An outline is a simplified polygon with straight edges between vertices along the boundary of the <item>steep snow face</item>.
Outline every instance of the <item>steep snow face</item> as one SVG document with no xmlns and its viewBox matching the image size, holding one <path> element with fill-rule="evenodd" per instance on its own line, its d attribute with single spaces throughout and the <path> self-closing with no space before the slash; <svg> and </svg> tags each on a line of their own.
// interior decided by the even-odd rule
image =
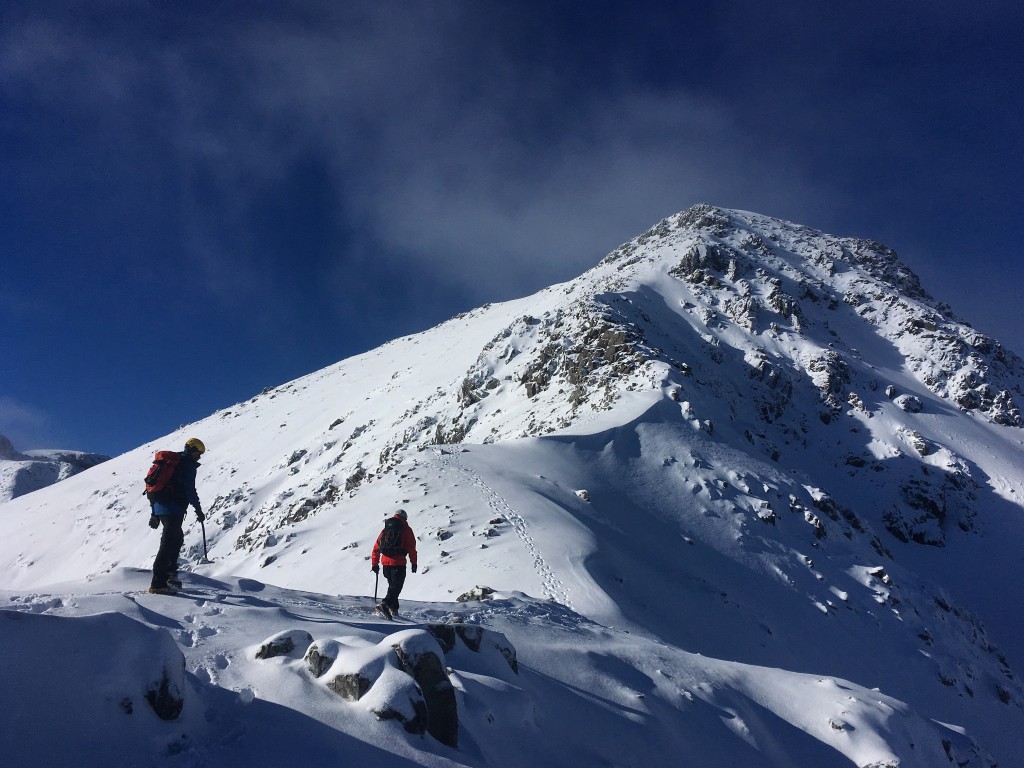
<svg viewBox="0 0 1024 768">
<path fill-rule="evenodd" d="M 107 456 L 84 452 L 61 450 L 35 450 L 24 453 L 18 452 L 7 438 L 0 434 L 0 503 L 53 484 L 109 459 Z"/>
<path fill-rule="evenodd" d="M 697 205 L 622 246 L 581 277 L 517 301 L 487 306 L 271 390 L 55 486 L 0 506 L 8 531 L 0 540 L 0 585 L 20 590 L 150 563 L 156 547 L 140 482 L 155 449 L 178 448 L 193 434 L 209 446 L 198 480 L 206 511 L 207 576 L 257 579 L 286 587 L 335 594 L 372 594 L 368 555 L 383 516 L 404 507 L 420 540 L 421 567 L 402 595 L 413 601 L 447 601 L 477 584 L 554 601 L 590 621 L 728 662 L 840 677 L 896 697 L 927 717 L 963 726 L 1004 763 L 1024 751 L 1024 692 L 1012 668 L 1024 665 L 1020 597 L 1024 446 L 1021 428 L 1022 362 L 998 343 L 977 333 L 925 293 L 915 276 L 883 245 L 825 234 L 755 214 Z M 186 535 L 189 558 L 202 556 L 203 534 L 194 524 Z"/>
</svg>

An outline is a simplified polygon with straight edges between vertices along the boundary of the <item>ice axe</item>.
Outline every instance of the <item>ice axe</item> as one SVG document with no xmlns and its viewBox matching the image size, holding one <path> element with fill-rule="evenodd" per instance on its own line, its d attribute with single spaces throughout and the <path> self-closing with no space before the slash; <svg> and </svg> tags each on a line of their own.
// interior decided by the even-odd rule
<svg viewBox="0 0 1024 768">
<path fill-rule="evenodd" d="M 208 559 L 207 543 L 205 531 L 205 524 L 204 520 L 200 520 L 202 532 L 203 542 L 204 555 L 202 563 L 208 563 L 213 562 Z"/>
</svg>

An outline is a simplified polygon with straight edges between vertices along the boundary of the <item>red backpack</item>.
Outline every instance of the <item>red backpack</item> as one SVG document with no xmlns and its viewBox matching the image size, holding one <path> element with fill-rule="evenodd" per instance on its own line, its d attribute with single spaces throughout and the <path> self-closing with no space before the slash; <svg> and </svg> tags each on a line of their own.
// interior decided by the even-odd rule
<svg viewBox="0 0 1024 768">
<path fill-rule="evenodd" d="M 166 491 L 170 485 L 176 469 L 182 458 L 180 453 L 173 451 L 157 451 L 154 461 L 145 478 L 146 495 Z"/>
</svg>

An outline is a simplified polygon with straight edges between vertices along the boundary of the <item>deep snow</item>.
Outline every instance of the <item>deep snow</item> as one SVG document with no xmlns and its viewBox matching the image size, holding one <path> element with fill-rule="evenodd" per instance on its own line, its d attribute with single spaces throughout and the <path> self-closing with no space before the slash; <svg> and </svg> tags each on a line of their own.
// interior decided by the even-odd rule
<svg viewBox="0 0 1024 768">
<path fill-rule="evenodd" d="M 200 574 L 185 577 L 187 594 L 171 597 L 144 594 L 149 573 L 126 568 L 87 582 L 31 594 L 2 594 L 12 610 L 1 612 L 6 690 L 18 693 L 0 727 L 0 746 L 12 765 L 225 765 L 320 764 L 372 760 L 380 764 L 537 766 L 571 762 L 581 765 L 644 765 L 655 759 L 686 755 L 703 766 L 772 765 L 861 765 L 896 759 L 909 766 L 941 766 L 949 755 L 976 759 L 969 741 L 956 730 L 928 720 L 897 699 L 833 676 L 755 667 L 691 653 L 591 621 L 556 603 L 508 593 L 482 603 L 406 603 L 403 622 L 387 622 L 372 615 L 370 598 L 338 597 L 279 589 L 247 578 L 219 581 Z M 318 640 L 337 638 L 345 645 L 372 648 L 429 621 L 480 623 L 503 633 L 515 644 L 520 664 L 516 675 L 501 658 L 462 650 L 447 657 L 460 711 L 460 748 L 445 748 L 428 736 L 414 736 L 368 712 L 370 697 L 351 703 L 317 684 L 297 654 L 260 661 L 255 654 L 263 641 L 285 630 L 305 630 Z M 144 700 L 143 684 L 159 674 L 150 668 L 175 654 L 185 657 L 185 707 L 177 721 L 161 721 Z"/>
</svg>

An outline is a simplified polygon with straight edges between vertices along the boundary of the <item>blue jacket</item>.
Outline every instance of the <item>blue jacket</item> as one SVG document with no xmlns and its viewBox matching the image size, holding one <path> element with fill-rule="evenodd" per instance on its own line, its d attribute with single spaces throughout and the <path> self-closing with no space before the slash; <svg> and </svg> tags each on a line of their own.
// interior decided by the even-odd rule
<svg viewBox="0 0 1024 768">
<path fill-rule="evenodd" d="M 183 451 L 173 477 L 167 489 L 157 493 L 150 494 L 153 515 L 185 514 L 189 503 L 197 510 L 202 509 L 196 488 L 196 480 L 197 470 L 200 464 L 190 458 L 188 451 Z"/>
</svg>

